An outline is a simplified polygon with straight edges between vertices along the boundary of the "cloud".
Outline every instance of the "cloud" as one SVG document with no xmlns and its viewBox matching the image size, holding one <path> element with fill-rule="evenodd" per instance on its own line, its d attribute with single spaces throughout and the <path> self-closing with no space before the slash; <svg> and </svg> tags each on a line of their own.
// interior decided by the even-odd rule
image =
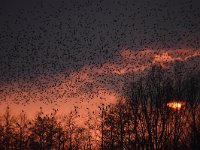
<svg viewBox="0 0 200 150">
<path fill-rule="evenodd" d="M 175 62 L 176 61 L 178 61 L 183 62 L 193 58 L 198 57 L 200 56 L 200 54 L 199 50 L 178 50 L 172 51 L 173 50 L 169 50 L 162 52 L 161 50 L 160 54 L 155 55 L 153 60 L 152 63 L 154 64 L 158 64 L 162 67 L 165 68 L 169 68 L 171 64 Z"/>
<path fill-rule="evenodd" d="M 104 63 L 96 65 L 86 65 L 82 67 L 79 71 L 65 72 L 60 73 L 50 77 L 41 76 L 37 78 L 37 84 L 32 84 L 23 80 L 8 84 L 1 87 L 1 97 L 2 103 L 1 108 L 4 104 L 2 102 L 9 103 L 14 106 L 14 101 L 18 107 L 17 109 L 21 108 L 25 109 L 29 108 L 29 111 L 34 111 L 36 107 L 40 105 L 44 107 L 48 112 L 52 108 L 59 108 L 62 112 L 66 112 L 74 108 L 74 105 L 78 106 L 82 110 L 87 107 L 94 109 L 101 103 L 113 103 L 118 99 L 123 96 L 122 89 L 126 82 L 131 82 L 133 73 L 139 75 L 149 68 L 155 64 L 159 64 L 163 67 L 169 67 L 173 62 L 178 61 L 184 62 L 189 60 L 200 56 L 200 52 L 197 50 L 145 50 L 135 51 L 128 49 L 123 49 L 116 54 L 116 58 L 108 61 Z M 46 83 L 46 79 L 50 82 L 52 80 L 57 81 L 49 87 L 44 85 L 44 89 L 39 87 Z M 33 105 L 32 109 L 30 109 L 29 105 Z M 66 74 L 70 74 L 67 77 Z"/>
</svg>

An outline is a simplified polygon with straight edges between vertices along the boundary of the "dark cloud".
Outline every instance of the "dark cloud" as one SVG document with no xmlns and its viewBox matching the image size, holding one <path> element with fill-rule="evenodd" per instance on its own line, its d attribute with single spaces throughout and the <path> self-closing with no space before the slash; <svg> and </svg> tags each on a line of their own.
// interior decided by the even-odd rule
<svg viewBox="0 0 200 150">
<path fill-rule="evenodd" d="M 76 71 L 87 65 L 97 65 L 109 61 L 117 61 L 117 52 L 124 48 L 130 48 L 136 50 L 146 48 L 150 48 L 155 50 L 165 48 L 170 48 L 174 49 L 183 48 L 199 48 L 200 16 L 199 2 L 187 0 L 175 1 L 154 0 L 156 1 L 143 0 L 134 1 L 130 0 L 115 0 L 111 1 L 103 0 L 96 1 L 92 0 L 68 0 L 64 1 L 58 0 L 31 0 L 29 1 L 25 0 L 13 1 L 9 0 L 5 1 L 2 0 L 0 6 L 0 51 L 0 79 L 1 83 L 9 83 L 14 80 L 23 80 L 29 82 L 35 82 L 38 76 L 44 76 L 46 82 L 42 83 L 37 83 L 46 86 L 54 84 L 58 80 L 52 80 L 52 76 L 64 72 L 67 77 L 71 72 Z"/>
</svg>

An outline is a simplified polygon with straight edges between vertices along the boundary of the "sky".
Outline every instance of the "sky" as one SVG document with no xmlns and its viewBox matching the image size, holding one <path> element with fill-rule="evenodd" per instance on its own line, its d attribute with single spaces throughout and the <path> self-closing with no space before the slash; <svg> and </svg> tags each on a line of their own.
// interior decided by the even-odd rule
<svg viewBox="0 0 200 150">
<path fill-rule="evenodd" d="M 123 89 L 127 83 L 131 82 L 133 74 L 140 76 L 155 63 L 160 63 L 165 67 L 163 62 L 170 62 L 179 61 L 184 62 L 185 66 L 192 66 L 194 70 L 199 68 L 200 30 L 200 2 L 189 0 L 133 0 L 63 0 L 0 0 L 0 93 L 1 111 L 8 105 L 13 106 L 13 111 L 23 109 L 34 113 L 41 105 L 47 112 L 54 108 L 61 109 L 64 113 L 69 111 L 75 107 L 95 109 L 101 102 L 113 102 L 119 99 L 123 96 Z"/>
</svg>

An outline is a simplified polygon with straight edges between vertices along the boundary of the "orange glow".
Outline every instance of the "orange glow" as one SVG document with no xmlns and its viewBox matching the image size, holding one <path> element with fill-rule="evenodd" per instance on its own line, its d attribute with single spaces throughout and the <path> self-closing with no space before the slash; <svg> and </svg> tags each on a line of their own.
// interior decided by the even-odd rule
<svg viewBox="0 0 200 150">
<path fill-rule="evenodd" d="M 185 104 L 185 102 L 176 101 L 172 101 L 172 102 L 167 103 L 167 106 L 173 109 L 180 110 Z"/>
<path fill-rule="evenodd" d="M 61 114 L 69 112 L 74 109 L 74 105 L 78 107 L 81 114 L 85 113 L 85 108 L 89 106 L 93 110 L 97 109 L 99 103 L 103 102 L 106 103 L 114 103 L 119 96 L 120 98 L 123 94 L 121 90 L 125 82 L 131 82 L 132 78 L 128 78 L 130 74 L 135 73 L 135 77 L 139 76 L 142 71 L 142 74 L 155 63 L 161 64 L 164 68 L 168 66 L 175 61 L 185 61 L 200 56 L 200 50 L 150 50 L 152 49 L 140 50 L 122 49 L 116 55 L 116 60 L 110 59 L 101 64 L 89 64 L 84 66 L 77 71 L 65 72 L 60 73 L 53 75 L 41 75 L 37 77 L 34 81 L 26 81 L 22 79 L 17 81 L 13 81 L 12 83 L 6 84 L 0 86 L 0 113 L 3 113 L 7 105 L 10 107 L 14 114 L 23 109 L 26 113 L 27 112 L 32 116 L 42 107 L 44 111 L 48 113 L 53 109 L 59 109 Z M 172 106 L 179 109 L 181 108 L 183 104 L 175 104 L 175 106 L 168 104 L 168 107 Z"/>
</svg>

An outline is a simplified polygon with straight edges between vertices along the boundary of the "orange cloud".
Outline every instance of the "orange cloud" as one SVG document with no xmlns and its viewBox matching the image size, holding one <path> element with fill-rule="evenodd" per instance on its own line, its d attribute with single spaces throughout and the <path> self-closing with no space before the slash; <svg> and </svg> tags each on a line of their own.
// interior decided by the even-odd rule
<svg viewBox="0 0 200 150">
<path fill-rule="evenodd" d="M 73 109 L 75 104 L 77 106 L 84 112 L 86 107 L 90 107 L 90 109 L 96 109 L 98 105 L 102 102 L 109 103 L 113 103 L 123 95 L 121 90 L 125 82 L 132 80 L 127 77 L 128 74 L 139 73 L 149 68 L 154 64 L 160 63 L 164 67 L 169 65 L 175 61 L 185 61 L 200 56 L 200 52 L 197 50 L 148 50 L 134 51 L 127 49 L 119 51 L 116 55 L 116 59 L 110 60 L 102 64 L 94 65 L 85 65 L 81 70 L 72 72 L 66 78 L 65 72 L 58 74 L 48 78 L 44 76 L 38 77 L 37 81 L 39 85 L 45 84 L 47 81 L 56 80 L 55 84 L 41 88 L 35 84 L 28 83 L 24 81 L 16 81 L 11 84 L 2 86 L 1 89 L 1 97 L 2 103 L 0 106 L 2 108 L 9 104 L 12 105 L 15 110 L 23 109 L 29 111 L 31 114 L 41 106 L 48 112 L 53 108 L 60 109 L 62 113 L 68 112 Z M 17 102 L 16 104 L 13 102 Z"/>
<path fill-rule="evenodd" d="M 162 66 L 163 68 L 167 68 L 171 65 L 170 64 L 176 61 L 187 61 L 189 59 L 200 56 L 200 52 L 197 50 L 176 50 L 176 51 L 169 50 L 164 52 L 161 51 L 161 53 L 157 55 L 156 54 L 152 62 L 154 64 L 158 64 Z"/>
</svg>

